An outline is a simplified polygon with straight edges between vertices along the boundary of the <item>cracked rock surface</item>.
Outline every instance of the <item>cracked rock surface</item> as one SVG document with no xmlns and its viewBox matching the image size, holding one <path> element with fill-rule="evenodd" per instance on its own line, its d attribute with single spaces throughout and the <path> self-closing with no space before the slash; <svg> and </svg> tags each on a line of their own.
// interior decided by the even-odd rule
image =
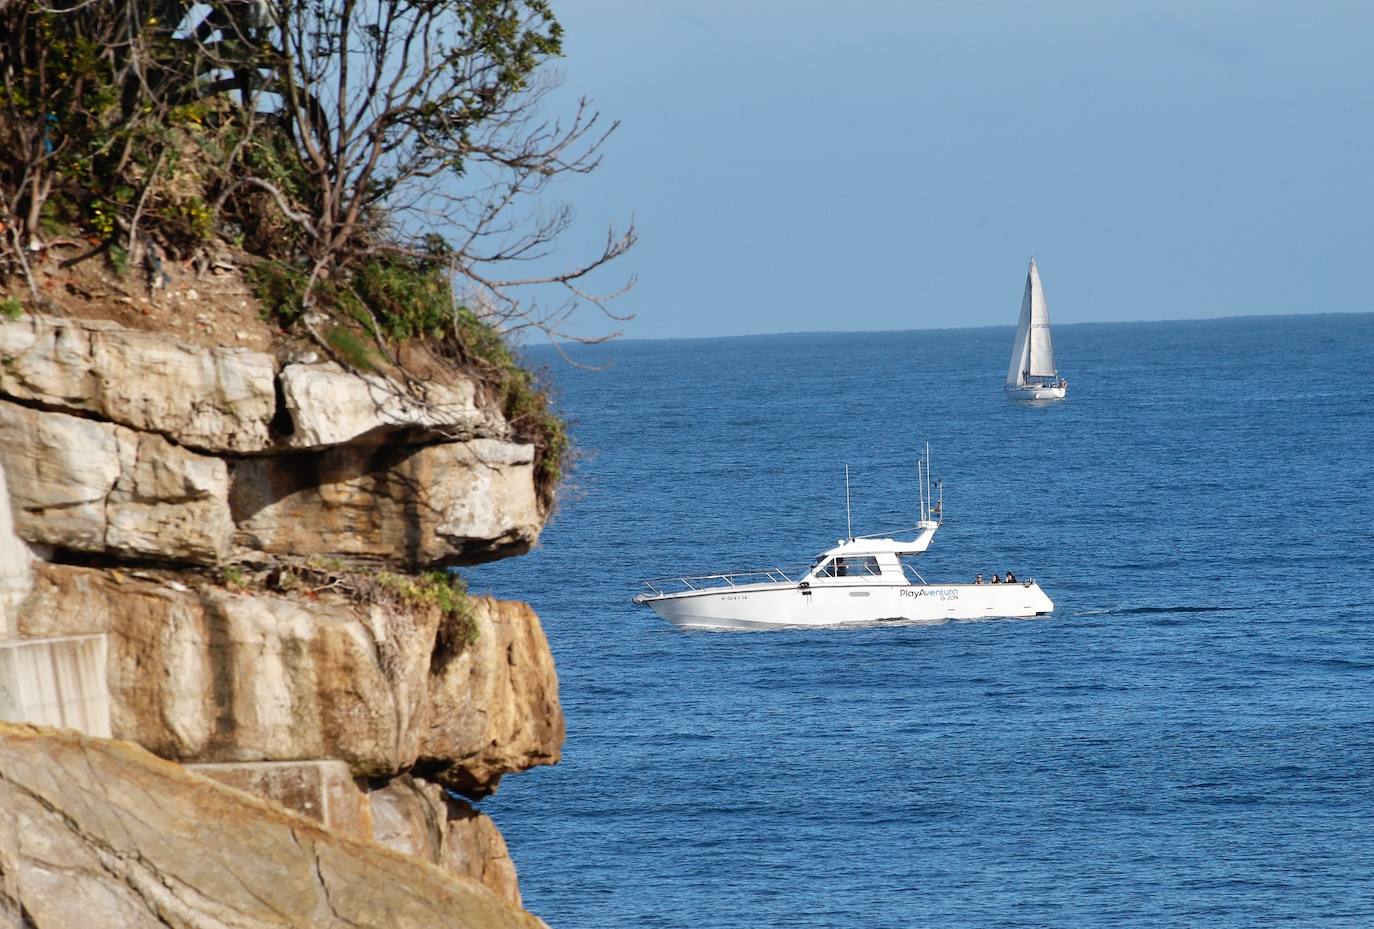
<svg viewBox="0 0 1374 929">
<path fill-rule="evenodd" d="M 0 322 L 0 464 L 8 470 L 16 522 L 27 541 L 125 559 L 208 565 L 302 552 L 391 564 L 408 570 L 480 562 L 522 553 L 536 542 L 545 517 L 535 490 L 534 446 L 514 440 L 500 412 L 481 402 L 476 383 L 455 373 L 450 383 L 402 383 L 381 375 L 350 373 L 331 363 L 283 363 L 269 354 L 230 347 L 205 347 L 104 322 L 37 315 Z"/>
<path fill-rule="evenodd" d="M 452 792 L 478 799 L 494 791 L 503 775 L 559 760 L 564 731 L 553 660 L 537 617 L 524 603 L 475 597 L 445 606 L 417 595 L 396 575 L 517 555 L 535 543 L 547 516 L 535 487 L 534 446 L 519 441 L 482 384 L 437 366 L 442 383 L 350 372 L 262 335 L 251 347 L 205 344 L 96 319 L 32 315 L 0 322 L 0 928 L 159 927 L 222 929 L 293 926 L 541 926 L 520 908 L 515 868 L 495 822 Z M 182 767 L 214 768 L 218 783 Z M 80 728 L 84 735 L 11 723 Z"/>
<path fill-rule="evenodd" d="M 291 927 L 534 929 L 544 924 L 474 880 L 453 876 L 416 858 L 340 837 L 280 808 L 191 773 L 130 744 L 0 723 L 0 878 L 0 917 L 6 924 L 44 929 L 99 926 L 103 929 L 261 929 Z"/>
</svg>

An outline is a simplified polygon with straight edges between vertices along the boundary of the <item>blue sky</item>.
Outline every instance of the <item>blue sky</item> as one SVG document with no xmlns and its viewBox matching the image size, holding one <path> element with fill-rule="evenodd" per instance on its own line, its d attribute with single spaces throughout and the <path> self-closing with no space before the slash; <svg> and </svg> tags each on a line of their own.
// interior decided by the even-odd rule
<svg viewBox="0 0 1374 929">
<path fill-rule="evenodd" d="M 626 336 L 652 338 L 815 330 L 898 329 L 1014 324 L 1029 256 L 1037 256 L 1055 323 L 1191 318 L 1255 314 L 1370 311 L 1369 265 L 1374 243 L 1374 4 L 1349 2 L 1010 2 L 868 3 L 567 0 L 555 7 L 567 31 L 562 85 L 550 114 L 584 94 L 620 124 L 598 172 L 560 184 L 553 192 L 576 207 L 579 225 L 559 246 L 568 261 L 596 247 L 608 226 L 634 216 L 642 239 L 616 271 L 639 274 L 639 285 L 616 307 L 637 317 L 621 326 Z M 585 335 L 606 330 L 607 324 L 588 308 L 573 328 Z"/>
</svg>

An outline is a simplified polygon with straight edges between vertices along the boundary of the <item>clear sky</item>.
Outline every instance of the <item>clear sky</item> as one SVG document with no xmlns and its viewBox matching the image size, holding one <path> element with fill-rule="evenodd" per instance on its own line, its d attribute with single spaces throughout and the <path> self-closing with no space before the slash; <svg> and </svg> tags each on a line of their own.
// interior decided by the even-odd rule
<svg viewBox="0 0 1374 929">
<path fill-rule="evenodd" d="M 900 329 L 1015 324 L 1028 258 L 1036 255 L 1055 323 L 1374 310 L 1369 268 L 1374 251 L 1374 3 L 1217 0 L 1177 2 L 820 2 L 816 0 L 565 0 L 554 6 L 566 30 L 562 107 L 581 93 L 621 124 L 597 173 L 561 184 L 554 192 L 577 208 L 579 226 L 560 246 L 569 259 L 596 246 L 608 224 L 634 216 L 642 239 L 618 269 L 639 274 L 638 287 L 615 306 L 637 317 L 621 327 L 627 337 L 653 338 L 835 329 Z M 581 313 L 580 332 L 605 330 L 594 309 Z"/>
</svg>

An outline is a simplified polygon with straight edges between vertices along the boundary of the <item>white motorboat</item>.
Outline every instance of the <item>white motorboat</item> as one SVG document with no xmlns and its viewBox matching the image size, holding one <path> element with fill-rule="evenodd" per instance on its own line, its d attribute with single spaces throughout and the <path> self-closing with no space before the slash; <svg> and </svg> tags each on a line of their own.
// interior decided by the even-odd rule
<svg viewBox="0 0 1374 929">
<path fill-rule="evenodd" d="M 634 597 L 634 603 L 648 606 L 675 626 L 687 628 L 741 629 L 939 622 L 947 620 L 1037 616 L 1050 613 L 1055 606 L 1034 580 L 997 582 L 949 583 L 930 583 L 916 570 L 912 560 L 927 550 L 941 522 L 943 494 L 930 506 L 929 469 L 923 471 L 919 522 L 899 538 L 850 535 L 818 556 L 810 566 L 798 569 L 771 568 L 703 575 L 656 578 L 644 581 L 647 591 Z"/>
<path fill-rule="evenodd" d="M 1004 389 L 1009 398 L 1017 400 L 1051 400 L 1065 398 L 1068 382 L 1060 377 L 1055 364 L 1047 304 L 1035 260 L 1031 258 L 1017 329 Z"/>
</svg>

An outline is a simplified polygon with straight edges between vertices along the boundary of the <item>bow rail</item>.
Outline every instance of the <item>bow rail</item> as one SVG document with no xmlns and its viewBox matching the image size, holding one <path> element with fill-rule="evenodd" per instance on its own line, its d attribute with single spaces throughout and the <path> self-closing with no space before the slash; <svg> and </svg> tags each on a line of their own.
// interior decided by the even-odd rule
<svg viewBox="0 0 1374 929">
<path fill-rule="evenodd" d="M 796 583 L 810 570 L 804 567 L 799 569 L 761 568 L 713 574 L 668 576 L 647 579 L 642 583 L 655 596 L 664 596 L 669 594 L 714 589 L 727 589 L 739 586 L 769 583 Z"/>
</svg>

